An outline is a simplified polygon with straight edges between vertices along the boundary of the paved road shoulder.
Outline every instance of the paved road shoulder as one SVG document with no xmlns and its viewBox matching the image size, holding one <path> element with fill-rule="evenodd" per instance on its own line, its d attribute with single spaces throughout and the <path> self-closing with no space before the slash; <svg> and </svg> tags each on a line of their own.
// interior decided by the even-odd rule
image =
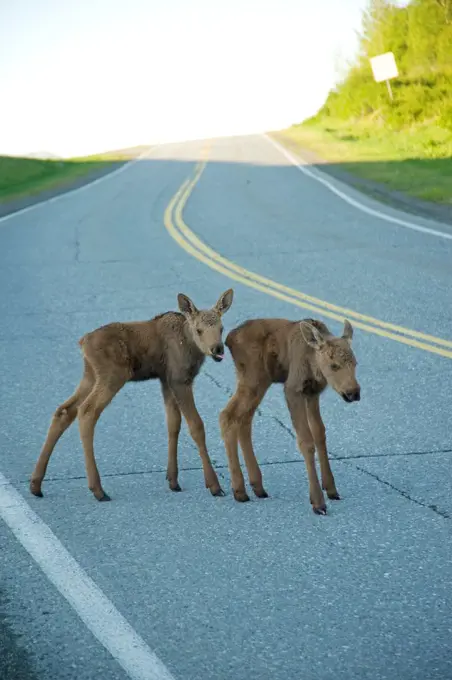
<svg viewBox="0 0 452 680">
<path fill-rule="evenodd" d="M 35 680 L 37 676 L 34 672 L 28 653 L 21 644 L 19 635 L 14 632 L 7 617 L 5 612 L 6 604 L 6 595 L 0 588 L 0 677 L 4 680 Z"/>
<path fill-rule="evenodd" d="M 273 131 L 270 136 L 284 146 L 287 150 L 297 154 L 299 158 L 334 178 L 347 184 L 382 203 L 414 215 L 431 219 L 447 224 L 452 225 L 452 206 L 423 200 L 412 197 L 398 191 L 390 189 L 382 184 L 368 179 L 353 175 L 338 167 L 337 163 L 329 162 L 311 150 L 302 147 Z"/>
</svg>

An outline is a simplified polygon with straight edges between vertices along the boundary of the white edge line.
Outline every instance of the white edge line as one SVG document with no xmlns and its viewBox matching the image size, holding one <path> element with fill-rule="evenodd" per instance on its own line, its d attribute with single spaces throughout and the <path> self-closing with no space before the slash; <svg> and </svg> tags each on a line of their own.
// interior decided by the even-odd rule
<svg viewBox="0 0 452 680">
<path fill-rule="evenodd" d="M 319 175 L 320 170 L 314 172 L 301 165 L 297 159 L 278 142 L 270 137 L 267 133 L 263 133 L 263 137 L 276 148 L 294 165 L 304 174 L 312 179 L 319 182 L 340 198 L 357 209 L 363 212 L 378 218 L 402 227 L 448 240 L 452 240 L 452 234 L 419 225 L 387 214 L 378 210 L 371 208 L 356 200 L 336 187 L 327 179 Z"/>
<path fill-rule="evenodd" d="M 160 146 L 160 144 L 151 145 L 151 148 L 142 153 L 137 157 L 124 163 L 122 166 L 77 188 L 68 190 L 50 198 L 32 204 L 26 207 L 6 215 L 0 218 L 0 223 L 6 222 L 8 220 L 36 209 L 42 206 L 51 204 L 60 200 L 71 194 L 79 193 L 116 176 L 144 158 L 149 157 L 154 150 Z"/>
<path fill-rule="evenodd" d="M 113 604 L 74 559 L 47 525 L 40 519 L 10 482 L 0 473 L 0 516 L 16 537 L 91 632 L 121 666 L 132 680 L 174 680 L 174 677 L 138 634 L 123 617 Z"/>
</svg>

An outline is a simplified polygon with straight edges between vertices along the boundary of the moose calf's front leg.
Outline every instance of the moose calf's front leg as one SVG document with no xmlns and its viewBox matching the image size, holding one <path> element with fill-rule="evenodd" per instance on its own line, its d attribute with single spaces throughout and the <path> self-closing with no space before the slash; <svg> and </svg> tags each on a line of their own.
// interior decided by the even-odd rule
<svg viewBox="0 0 452 680">
<path fill-rule="evenodd" d="M 88 486 L 98 501 L 111 501 L 110 497 L 104 492 L 95 459 L 94 450 L 94 433 L 96 424 L 101 414 L 111 401 L 116 394 L 126 382 L 125 377 L 118 376 L 107 380 L 105 384 L 96 383 L 92 391 L 80 406 L 78 411 L 78 415 L 80 435 L 84 451 Z"/>
<path fill-rule="evenodd" d="M 168 435 L 168 453 L 167 480 L 172 491 L 179 492 L 181 488 L 178 482 L 178 462 L 177 458 L 178 442 L 181 426 L 181 413 L 177 402 L 168 385 L 162 383 L 162 390 L 165 406 Z"/>
<path fill-rule="evenodd" d="M 198 412 L 195 404 L 191 386 L 183 385 L 170 385 L 175 396 L 180 409 L 187 422 L 192 438 L 197 446 L 202 462 L 206 487 L 208 488 L 213 496 L 224 496 L 224 493 L 219 483 L 217 475 L 212 465 L 206 446 L 205 430 L 203 422 Z"/>
<path fill-rule="evenodd" d="M 306 400 L 302 395 L 295 391 L 285 388 L 285 394 L 293 425 L 297 435 L 297 442 L 300 450 L 304 458 L 308 475 L 310 499 L 314 513 L 324 515 L 326 514 L 326 506 L 324 497 L 317 474 L 315 463 L 315 446 L 312 434 L 308 422 Z"/>
<path fill-rule="evenodd" d="M 312 434 L 319 458 L 321 473 L 322 487 L 327 493 L 329 499 L 336 500 L 341 500 L 337 491 L 333 474 L 331 469 L 327 450 L 325 426 L 321 417 L 320 410 L 319 395 L 308 399 L 307 404 L 309 426 Z"/>
</svg>

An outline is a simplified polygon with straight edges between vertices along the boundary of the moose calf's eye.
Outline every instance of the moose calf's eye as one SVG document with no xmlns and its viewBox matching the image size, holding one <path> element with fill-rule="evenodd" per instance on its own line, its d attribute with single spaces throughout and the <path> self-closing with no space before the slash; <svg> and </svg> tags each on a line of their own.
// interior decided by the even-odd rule
<svg viewBox="0 0 452 680">
<path fill-rule="evenodd" d="M 200 337 L 201 336 L 203 331 L 201 330 L 203 329 L 197 329 L 197 333 Z"/>
<path fill-rule="evenodd" d="M 331 368 L 334 372 L 335 371 L 339 370 L 340 366 L 338 364 L 334 363 L 332 365 L 331 363 Z"/>
</svg>

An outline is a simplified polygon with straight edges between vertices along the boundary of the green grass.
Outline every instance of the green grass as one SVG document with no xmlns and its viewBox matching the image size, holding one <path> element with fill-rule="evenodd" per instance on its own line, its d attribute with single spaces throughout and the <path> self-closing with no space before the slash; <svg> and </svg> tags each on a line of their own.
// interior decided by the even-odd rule
<svg viewBox="0 0 452 680">
<path fill-rule="evenodd" d="M 353 175 L 378 182 L 388 187 L 420 199 L 448 204 L 452 204 L 452 132 L 438 126 L 433 122 L 414 125 L 399 131 L 389 129 L 371 118 L 353 122 L 339 121 L 322 117 L 321 121 L 314 119 L 303 124 L 295 125 L 288 129 L 272 133 L 277 140 L 296 151 L 304 149 L 311 150 L 327 162 L 341 168 Z"/>
<path fill-rule="evenodd" d="M 0 204 L 16 199 L 38 194 L 43 191 L 69 185 L 79 178 L 95 172 L 102 168 L 112 167 L 119 162 L 124 162 L 138 155 L 146 147 L 135 147 L 133 148 L 65 160 L 45 160 L 8 156 L 0 156 Z"/>
</svg>

